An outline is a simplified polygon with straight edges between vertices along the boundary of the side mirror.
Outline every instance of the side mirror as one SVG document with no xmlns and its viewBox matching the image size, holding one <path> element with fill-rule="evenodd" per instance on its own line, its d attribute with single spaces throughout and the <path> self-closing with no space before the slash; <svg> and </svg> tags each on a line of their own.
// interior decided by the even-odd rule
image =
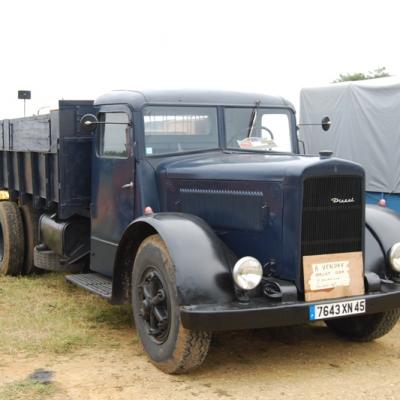
<svg viewBox="0 0 400 400">
<path fill-rule="evenodd" d="M 297 126 L 297 130 L 300 129 L 301 126 L 321 126 L 324 131 L 328 131 L 330 128 L 332 124 L 332 123 L 329 117 L 327 116 L 321 120 L 321 123 L 306 123 L 298 124 Z"/>
<path fill-rule="evenodd" d="M 330 128 L 332 123 L 331 122 L 330 118 L 327 116 L 323 118 L 321 122 L 322 129 L 325 131 L 328 131 Z"/>
<path fill-rule="evenodd" d="M 92 114 L 84 114 L 80 120 L 80 129 L 84 132 L 89 133 L 93 132 L 96 128 L 98 123 L 98 120 L 96 116 Z"/>
</svg>

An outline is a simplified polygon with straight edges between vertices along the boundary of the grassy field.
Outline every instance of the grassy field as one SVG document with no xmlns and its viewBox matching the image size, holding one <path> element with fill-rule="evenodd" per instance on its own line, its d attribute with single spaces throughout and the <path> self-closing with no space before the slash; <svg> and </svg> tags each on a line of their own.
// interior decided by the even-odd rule
<svg viewBox="0 0 400 400">
<path fill-rule="evenodd" d="M 136 342 L 136 336 L 131 328 L 133 324 L 129 306 L 111 306 L 104 300 L 66 283 L 63 274 L 49 273 L 30 277 L 8 277 L 0 276 L 0 354 L 12 356 L 23 355 L 26 359 L 35 357 L 39 355 L 47 357 L 64 355 L 73 356 L 75 352 L 83 348 L 115 349 L 119 347 L 121 342 L 121 335 L 125 333 L 123 340 L 126 343 L 126 331 L 132 331 L 131 341 Z M 61 390 L 55 382 L 42 382 L 29 378 L 13 381 L 0 386 L 0 400 L 36 400 L 56 398 L 63 398 Z"/>
<path fill-rule="evenodd" d="M 322 323 L 285 328 L 215 333 L 209 355 L 201 368 L 190 375 L 174 376 L 163 374 L 150 363 L 140 344 L 133 326 L 130 306 L 111 306 L 105 301 L 65 282 L 62 274 L 44 274 L 39 276 L 14 278 L 0 277 L 0 400 L 128 400 L 137 399 L 160 400 L 200 400 L 285 398 L 300 400 L 345 399 L 360 400 L 397 399 L 400 385 L 400 325 L 383 338 L 371 343 L 355 343 L 339 339 Z"/>
<path fill-rule="evenodd" d="M 70 353 L 82 347 L 106 345 L 108 348 L 119 345 L 117 330 L 110 335 L 110 331 L 132 326 L 131 310 L 129 306 L 111 306 L 104 300 L 66 283 L 62 274 L 51 273 L 30 277 L 6 277 L 0 276 L 0 354 L 12 354 L 22 351 L 27 354 L 50 353 L 61 354 Z M 136 336 L 132 334 L 132 341 Z"/>
<path fill-rule="evenodd" d="M 53 383 L 44 384 L 40 382 L 30 379 L 25 379 L 25 380 L 13 382 L 4 386 L 3 388 L 0 388 L 0 400 L 37 400 L 50 399 L 56 394 L 60 394 L 61 390 Z"/>
</svg>

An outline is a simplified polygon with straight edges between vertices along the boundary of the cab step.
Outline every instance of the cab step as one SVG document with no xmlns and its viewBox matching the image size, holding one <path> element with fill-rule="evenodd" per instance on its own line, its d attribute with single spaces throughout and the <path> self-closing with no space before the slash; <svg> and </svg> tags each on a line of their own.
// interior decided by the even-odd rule
<svg viewBox="0 0 400 400">
<path fill-rule="evenodd" d="M 66 275 L 65 278 L 67 281 L 73 284 L 85 289 L 106 299 L 110 300 L 112 293 L 112 280 L 109 278 L 104 276 L 97 273 L 87 273 L 83 274 L 78 274 Z"/>
</svg>

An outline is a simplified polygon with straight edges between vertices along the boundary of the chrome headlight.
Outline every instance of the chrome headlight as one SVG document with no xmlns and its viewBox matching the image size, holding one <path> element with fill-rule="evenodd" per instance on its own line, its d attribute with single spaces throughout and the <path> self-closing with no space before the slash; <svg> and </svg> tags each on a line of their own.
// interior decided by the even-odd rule
<svg viewBox="0 0 400 400">
<path fill-rule="evenodd" d="M 258 260 L 252 257 L 243 257 L 237 261 L 233 269 L 233 277 L 235 282 L 237 286 L 244 290 L 249 290 L 253 289 L 258 286 L 261 281 L 263 274 L 263 270 L 262 266 Z"/>
<path fill-rule="evenodd" d="M 395 243 L 391 248 L 389 252 L 389 259 L 391 266 L 393 270 L 400 273 L 400 243 L 398 242 L 399 243 Z"/>
</svg>

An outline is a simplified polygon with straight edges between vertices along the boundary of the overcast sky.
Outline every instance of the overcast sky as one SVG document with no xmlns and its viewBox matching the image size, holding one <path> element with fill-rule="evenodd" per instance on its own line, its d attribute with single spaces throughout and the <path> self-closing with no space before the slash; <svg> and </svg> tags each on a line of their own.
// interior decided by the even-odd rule
<svg viewBox="0 0 400 400">
<path fill-rule="evenodd" d="M 399 39 L 399 2 L 383 0 L 378 1 L 256 0 L 160 0 L 124 1 L 54 0 L 18 1 L 0 2 L 0 119 L 23 115 L 23 103 L 17 99 L 17 89 L 32 90 L 32 99 L 27 106 L 28 114 L 37 113 L 39 107 L 48 106 L 56 109 L 58 99 L 92 99 L 112 89 L 179 88 L 225 89 L 279 94 L 298 104 L 299 91 L 303 87 L 324 85 L 346 72 L 367 72 L 384 65 L 392 75 L 400 75 Z"/>
</svg>

